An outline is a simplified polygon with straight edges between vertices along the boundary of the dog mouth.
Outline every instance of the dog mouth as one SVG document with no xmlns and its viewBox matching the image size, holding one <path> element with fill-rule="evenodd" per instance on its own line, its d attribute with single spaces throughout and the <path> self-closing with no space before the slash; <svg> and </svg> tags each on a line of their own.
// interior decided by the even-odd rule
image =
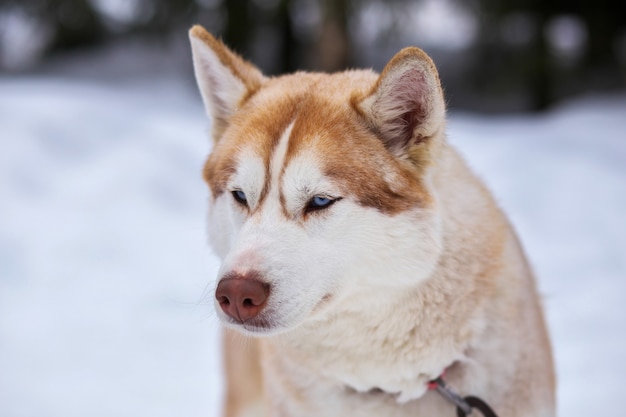
<svg viewBox="0 0 626 417">
<path fill-rule="evenodd" d="M 265 308 L 255 316 L 246 319 L 238 315 L 227 314 L 222 307 L 219 299 L 217 300 L 216 309 L 219 313 L 220 319 L 225 326 L 251 336 L 270 336 L 288 332 L 302 325 L 308 318 L 312 318 L 321 314 L 326 310 L 335 298 L 332 293 L 325 293 L 312 308 L 295 309 L 298 311 L 289 311 L 277 310 L 270 305 L 265 305 Z"/>
<path fill-rule="evenodd" d="M 269 311 L 264 311 L 254 317 L 242 320 L 225 314 L 218 314 L 222 323 L 227 327 L 249 335 L 256 336 L 268 335 L 283 332 L 283 327 L 280 322 L 276 320 L 276 316 L 275 312 Z M 219 306 L 217 306 L 218 312 L 222 313 Z"/>
<path fill-rule="evenodd" d="M 275 325 L 274 325 L 268 320 L 261 317 L 256 318 L 247 320 L 243 322 L 237 324 L 237 326 L 241 327 L 249 332 L 258 333 L 267 333 L 274 329 Z"/>
<path fill-rule="evenodd" d="M 294 320 L 285 322 L 286 317 L 282 317 L 277 311 L 264 311 L 255 317 L 243 321 L 227 316 L 222 316 L 222 321 L 226 326 L 244 333 L 255 336 L 269 336 L 287 332 L 300 326 L 309 317 L 315 316 L 322 313 L 334 299 L 333 294 L 327 293 L 321 298 L 305 316 Z"/>
</svg>

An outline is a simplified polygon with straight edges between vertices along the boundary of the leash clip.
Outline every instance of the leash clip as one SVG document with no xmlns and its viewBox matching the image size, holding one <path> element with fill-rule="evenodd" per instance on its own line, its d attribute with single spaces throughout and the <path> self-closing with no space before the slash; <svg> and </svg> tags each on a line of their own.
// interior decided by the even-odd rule
<svg viewBox="0 0 626 417">
<path fill-rule="evenodd" d="M 462 397 L 453 390 L 450 387 L 441 377 L 436 378 L 436 379 L 429 382 L 429 389 L 433 389 L 435 390 L 446 399 L 457 406 L 458 411 L 463 412 L 466 416 L 472 412 L 472 408 L 468 402 Z"/>
<path fill-rule="evenodd" d="M 478 409 L 483 415 L 485 417 L 497 417 L 494 411 L 482 400 L 476 397 L 470 396 L 463 398 L 450 387 L 441 376 L 428 382 L 428 389 L 435 390 L 447 400 L 457 406 L 457 417 L 465 417 L 471 414 L 474 408 Z"/>
</svg>

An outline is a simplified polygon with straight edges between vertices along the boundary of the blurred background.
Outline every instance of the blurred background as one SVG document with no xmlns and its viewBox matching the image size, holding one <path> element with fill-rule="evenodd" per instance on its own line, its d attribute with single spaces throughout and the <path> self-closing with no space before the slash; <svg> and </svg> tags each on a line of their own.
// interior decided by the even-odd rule
<svg viewBox="0 0 626 417">
<path fill-rule="evenodd" d="M 386 0 L 0 0 L 0 417 L 56 417 L 219 416 L 222 390 L 219 325 L 213 311 L 212 291 L 218 266 L 205 240 L 207 191 L 199 173 L 210 146 L 210 126 L 194 83 L 187 31 L 193 23 L 200 23 L 270 75 L 298 69 L 333 71 L 351 67 L 371 67 L 378 70 L 402 47 L 415 44 L 426 50 L 437 63 L 449 105 L 448 137 L 490 187 L 518 231 L 537 275 L 556 355 L 559 409 L 561 416 L 620 415 L 623 377 L 626 373 L 626 149 L 626 3 L 622 0 Z"/>
<path fill-rule="evenodd" d="M 488 0 L 213 0 L 1 0 L 0 5 L 0 69 L 13 73 L 49 70 L 62 71 L 63 61 L 87 53 L 92 61 L 97 51 L 108 51 L 100 60 L 118 66 L 126 60 L 126 71 L 168 71 L 190 77 L 186 30 L 194 23 L 200 23 L 270 75 L 298 69 L 334 71 L 350 67 L 372 67 L 378 69 L 403 45 L 420 45 L 437 61 L 451 107 L 493 112 L 512 111 L 541 111 L 564 99 L 592 91 L 612 91 L 626 86 L 626 3 L 622 0 L 569 1 L 513 0 L 508 1 Z M 102 62 L 98 62 L 96 71 L 102 71 Z M 110 63 L 112 54 L 118 59 Z"/>
</svg>

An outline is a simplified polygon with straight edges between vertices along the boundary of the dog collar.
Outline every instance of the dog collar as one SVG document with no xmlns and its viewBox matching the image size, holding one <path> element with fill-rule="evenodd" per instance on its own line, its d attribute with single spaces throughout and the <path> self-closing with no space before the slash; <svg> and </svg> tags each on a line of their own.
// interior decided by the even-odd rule
<svg viewBox="0 0 626 417">
<path fill-rule="evenodd" d="M 464 398 L 451 388 L 444 380 L 445 372 L 442 375 L 428 383 L 428 389 L 437 392 L 448 401 L 455 405 L 457 410 L 457 417 L 464 417 L 472 413 L 473 409 L 478 409 L 484 417 L 497 417 L 497 416 L 490 406 L 478 397 L 468 396 Z"/>
<path fill-rule="evenodd" d="M 463 397 L 454 390 L 445 380 L 446 369 L 440 376 L 432 380 L 427 383 L 428 390 L 435 391 L 439 394 L 446 400 L 456 406 L 457 413 L 457 417 L 465 417 L 469 415 L 476 409 L 485 417 L 498 417 L 497 415 L 487 403 L 478 397 L 470 396 Z M 385 394 L 394 396 L 398 394 L 389 393 L 379 388 L 374 388 L 368 391 L 369 394 Z M 357 390 L 349 386 L 344 386 L 351 391 L 357 393 Z"/>
</svg>

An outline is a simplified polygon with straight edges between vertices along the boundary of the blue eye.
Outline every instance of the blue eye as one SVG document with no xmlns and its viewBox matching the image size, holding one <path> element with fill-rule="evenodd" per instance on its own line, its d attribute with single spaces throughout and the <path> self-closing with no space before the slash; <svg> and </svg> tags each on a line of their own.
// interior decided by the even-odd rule
<svg viewBox="0 0 626 417">
<path fill-rule="evenodd" d="M 232 191 L 232 193 L 233 196 L 236 201 L 241 204 L 247 206 L 247 198 L 244 192 L 240 190 L 236 190 Z"/>
<path fill-rule="evenodd" d="M 333 201 L 329 198 L 320 196 L 315 196 L 311 201 L 312 205 L 316 207 L 324 207 L 330 204 Z"/>
<path fill-rule="evenodd" d="M 335 199 L 327 197 L 321 196 L 314 196 L 308 203 L 305 209 L 305 212 L 310 212 L 324 209 L 329 207 L 341 198 L 335 198 Z"/>
</svg>

